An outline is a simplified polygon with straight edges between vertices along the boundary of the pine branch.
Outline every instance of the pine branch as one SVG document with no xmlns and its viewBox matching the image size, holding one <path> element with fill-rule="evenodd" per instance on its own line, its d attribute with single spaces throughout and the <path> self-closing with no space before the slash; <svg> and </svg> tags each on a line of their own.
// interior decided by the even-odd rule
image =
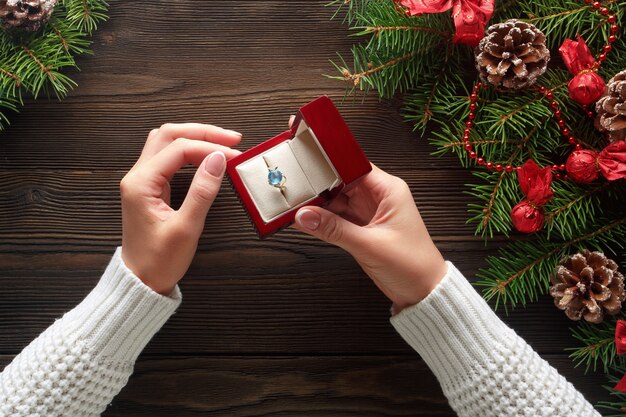
<svg viewBox="0 0 626 417">
<path fill-rule="evenodd" d="M 612 400 L 598 402 L 597 408 L 618 412 L 617 414 L 610 414 L 602 413 L 606 417 L 623 417 L 626 413 L 626 393 L 621 392 L 614 389 L 613 388 L 626 373 L 626 363 L 620 356 L 618 362 L 610 367 L 609 374 L 607 374 L 608 381 L 610 385 L 605 385 L 604 387 L 609 393 Z"/>
<path fill-rule="evenodd" d="M 60 72 L 62 69 L 75 66 L 75 62 L 71 56 L 63 52 L 55 51 L 51 51 L 55 45 L 50 45 L 50 40 L 48 37 L 36 38 L 30 45 L 21 45 L 16 52 L 16 68 L 22 68 L 23 79 L 28 79 L 31 87 L 31 92 L 35 98 L 43 91 L 49 95 L 52 91 L 57 97 L 62 98 L 66 95 L 69 89 L 76 85 L 70 78 Z"/>
<path fill-rule="evenodd" d="M 413 17 L 402 11 L 398 11 L 393 1 L 383 0 L 370 0 L 367 4 L 365 13 L 359 17 L 359 23 L 350 29 L 356 32 L 353 36 L 370 38 L 365 47 L 370 51 L 404 48 L 406 50 L 426 50 L 434 44 L 449 44 L 453 31 L 449 22 L 438 15 L 428 15 Z"/>
<path fill-rule="evenodd" d="M 413 17 L 397 10 L 394 2 L 387 0 L 370 0 L 362 4 L 364 12 L 351 20 L 356 23 L 352 29 L 356 31 L 355 36 L 366 37 L 368 40 L 362 44 L 356 44 L 352 49 L 353 65 L 349 67 L 341 56 L 340 63 L 332 62 L 341 75 L 329 77 L 349 82 L 351 91 L 368 91 L 373 87 L 381 97 L 390 97 L 399 92 L 406 92 L 420 84 L 421 75 L 443 65 L 432 53 L 438 48 L 449 44 L 451 29 L 451 19 L 435 14 Z M 427 27 L 431 30 L 423 30 Z"/>
<path fill-rule="evenodd" d="M 482 101 L 478 103 L 481 111 L 477 116 L 477 125 L 487 128 L 483 132 L 485 136 L 499 138 L 503 140 L 511 136 L 524 137 L 530 129 L 540 126 L 553 129 L 551 133 L 555 133 L 555 139 L 548 144 L 542 141 L 535 144 L 539 146 L 547 145 L 551 150 L 560 143 L 560 135 L 558 128 L 554 126 L 552 111 L 547 100 L 535 92 L 527 91 L 518 92 L 514 95 L 502 94 L 488 101 Z M 555 93 L 555 99 L 562 107 L 564 102 L 568 101 L 566 88 L 569 77 L 565 71 L 549 71 L 542 77 L 541 84 Z"/>
<path fill-rule="evenodd" d="M 569 181 L 558 181 L 553 183 L 554 197 L 546 206 L 546 221 L 548 236 L 554 230 L 567 239 L 575 237 L 591 225 L 598 214 L 603 212 L 603 198 L 610 198 L 619 192 L 624 187 L 616 182 L 604 182 L 587 185 L 579 184 Z"/>
<path fill-rule="evenodd" d="M 472 185 L 468 193 L 478 199 L 482 204 L 470 203 L 468 212 L 474 215 L 467 222 L 478 222 L 476 233 L 485 236 L 493 237 L 494 231 L 508 235 L 512 227 L 510 215 L 512 207 L 521 200 L 522 196 L 518 189 L 516 172 L 510 173 L 505 171 L 493 172 L 475 171 L 474 175 L 483 180 L 480 184 Z M 522 161 L 529 157 L 533 157 L 535 152 L 529 149 L 530 144 L 534 142 L 540 131 L 539 127 L 533 127 L 519 140 L 508 139 L 483 140 L 470 139 L 477 151 L 491 160 L 500 163 L 504 166 L 511 165 L 520 165 Z M 493 150 L 501 150 L 505 148 L 510 149 L 507 160 L 500 161 L 494 158 L 501 156 L 492 154 Z M 460 153 L 465 150 L 461 147 Z"/>
<path fill-rule="evenodd" d="M 450 37 L 450 33 L 442 31 L 426 26 L 413 26 L 407 25 L 403 26 L 367 26 L 355 27 L 352 29 L 359 29 L 363 31 L 356 35 L 363 35 L 372 34 L 379 38 L 382 33 L 392 32 L 405 31 L 411 32 L 412 31 L 433 33 L 443 37 Z"/>
<path fill-rule="evenodd" d="M 501 304 L 513 307 L 519 304 L 525 305 L 527 301 L 536 300 L 539 294 L 544 294 L 548 291 L 550 277 L 553 273 L 559 260 L 566 254 L 575 249 L 590 248 L 607 252 L 606 248 L 615 247 L 624 248 L 624 243 L 620 237 L 626 233 L 626 217 L 620 217 L 611 221 L 596 221 L 594 226 L 581 235 L 569 240 L 561 239 L 551 241 L 543 234 L 529 241 L 517 241 L 498 251 L 498 256 L 492 256 L 487 258 L 488 267 L 480 270 L 477 275 L 481 280 L 475 284 L 484 288 L 483 295 L 487 300 L 496 299 L 496 308 Z"/>
<path fill-rule="evenodd" d="M 566 38 L 575 38 L 578 34 L 582 35 L 593 50 L 601 47 L 607 36 L 608 29 L 605 25 L 605 18 L 593 8 L 591 4 L 582 4 L 577 0 L 539 0 L 530 2 L 508 2 L 509 7 L 497 7 L 493 21 L 500 21 L 512 18 L 524 20 L 534 24 L 546 35 L 549 48 L 555 51 Z M 610 0 L 602 2 L 603 6 L 607 6 L 617 17 L 621 21 L 626 2 L 622 0 Z"/>
<path fill-rule="evenodd" d="M 0 62 L 0 89 L 5 92 L 6 95 L 12 97 L 17 97 L 20 88 L 22 84 L 22 80 L 14 73 L 12 72 L 12 68 L 4 62 Z"/>
<path fill-rule="evenodd" d="M 343 21 L 351 24 L 357 20 L 358 16 L 364 15 L 365 13 L 366 6 L 369 0 L 333 0 L 325 6 L 329 7 L 330 6 L 336 7 L 336 10 L 332 18 L 332 19 L 336 18 L 339 14 L 345 13 L 344 16 Z"/>
<path fill-rule="evenodd" d="M 344 67 L 337 67 L 343 74 L 342 80 L 351 82 L 356 87 L 363 89 L 370 87 L 375 87 L 380 91 L 386 89 L 387 85 L 378 84 L 376 79 L 377 73 L 389 71 L 393 70 L 396 65 L 412 59 L 417 55 L 417 51 L 412 51 L 400 56 L 396 56 L 390 59 L 382 60 L 375 60 L 379 63 L 374 67 L 373 59 L 365 64 L 366 69 L 353 73 Z M 364 67 L 363 62 L 367 59 L 357 60 L 357 57 L 367 58 L 367 51 L 363 49 L 360 50 L 356 49 L 352 51 L 355 58 L 355 69 Z M 395 90 L 396 84 L 390 88 Z M 367 86 L 362 85 L 367 83 Z M 374 58 L 372 55 L 370 58 Z"/>
<path fill-rule="evenodd" d="M 9 123 L 5 111 L 18 111 L 24 94 L 37 98 L 41 94 L 62 99 L 77 84 L 63 72 L 69 68 L 76 68 L 75 56 L 90 53 L 88 36 L 96 27 L 97 23 L 104 21 L 107 3 L 101 0 L 63 0 L 57 5 L 49 22 L 37 33 L 16 33 L 11 35 L 0 31 L 0 131 Z"/>
<path fill-rule="evenodd" d="M 498 232 L 508 236 L 512 226 L 510 213 L 513 207 L 521 198 L 517 189 L 517 177 L 505 172 L 493 173 L 482 171 L 474 171 L 473 175 L 483 181 L 479 184 L 472 184 L 466 193 L 477 198 L 483 204 L 470 203 L 468 206 L 468 211 L 472 216 L 467 222 L 477 222 L 476 234 L 480 234 L 484 237 L 488 236 L 493 238 L 494 232 Z"/>
<path fill-rule="evenodd" d="M 510 213 L 513 206 L 513 201 L 520 199 L 514 197 L 509 193 L 502 192 L 506 183 L 509 187 L 509 189 L 513 189 L 512 181 L 516 184 L 516 178 L 505 171 L 493 174 L 489 173 L 489 187 L 473 187 L 473 190 L 468 193 L 486 202 L 485 207 L 470 204 L 469 212 L 476 215 L 468 221 L 479 221 L 477 228 L 476 233 L 480 233 L 484 236 L 488 233 L 492 238 L 494 228 L 500 232 L 506 235 L 511 228 L 511 224 Z M 535 127 L 519 142 L 504 165 L 512 165 L 526 145 L 537 132 L 539 128 Z M 475 145 L 475 149 L 479 149 L 489 143 Z"/>
<path fill-rule="evenodd" d="M 48 25 L 48 36 L 55 37 L 67 55 L 75 55 L 90 54 L 89 46 L 91 45 L 91 41 L 87 39 L 84 32 L 68 23 L 65 14 L 60 13 L 55 15 Z"/>
<path fill-rule="evenodd" d="M 497 140 L 470 140 L 470 142 L 473 146 L 488 145 L 492 145 L 505 143 L 510 144 L 516 144 L 519 142 L 511 139 L 507 139 L 503 141 Z M 446 143 L 442 145 L 443 148 L 462 147 L 466 144 L 460 141 Z"/>
<path fill-rule="evenodd" d="M 446 47 L 446 60 L 439 71 L 423 75 L 420 83 L 413 88 L 411 93 L 405 99 L 403 109 L 404 118 L 413 125 L 415 130 L 421 130 L 423 134 L 431 121 L 441 128 L 449 128 L 453 126 L 461 130 L 460 123 L 467 116 L 468 104 L 468 92 L 464 90 L 458 91 L 464 88 L 464 80 L 457 70 L 460 51 L 457 47 L 453 49 Z M 446 151 L 458 151 L 450 148 Z"/>
<path fill-rule="evenodd" d="M 456 70 L 459 64 L 460 55 L 460 50 L 449 44 L 445 47 L 444 57 L 439 71 L 425 76 L 419 84 L 414 87 L 412 93 L 407 99 L 404 106 L 403 111 L 405 119 L 412 122 L 414 126 L 414 130 L 420 130 L 424 134 L 431 119 L 435 118 L 435 122 L 439 124 L 445 123 L 439 116 L 441 113 L 442 108 L 448 108 L 446 119 L 450 117 L 450 112 L 449 102 L 443 103 L 441 98 L 451 95 L 457 99 L 456 111 L 466 111 L 462 107 L 462 99 L 455 96 L 457 88 L 464 85 L 464 81 L 461 75 Z M 467 90 L 463 92 L 467 95 Z"/>
<path fill-rule="evenodd" d="M 67 12 L 67 22 L 72 26 L 87 34 L 90 34 L 97 29 L 97 25 L 107 20 L 106 12 L 108 8 L 108 4 L 102 0 L 64 0 L 63 3 Z"/>
<path fill-rule="evenodd" d="M 572 1 L 560 6 L 552 7 L 554 11 L 549 14 L 539 15 L 535 13 L 543 5 L 534 5 L 538 7 L 530 7 L 527 13 L 528 21 L 538 27 L 546 36 L 549 40 L 548 43 L 550 48 L 556 48 L 560 46 L 557 42 L 562 39 L 573 38 L 578 34 L 583 35 L 587 41 L 592 43 L 595 41 L 594 37 L 597 31 L 589 31 L 587 25 L 589 20 L 588 15 L 592 17 L 592 26 L 596 26 L 600 20 L 594 12 L 590 5 L 580 6 L 580 2 Z"/>
<path fill-rule="evenodd" d="M 605 373 L 609 373 L 609 369 L 623 363 L 620 357 L 617 356 L 615 342 L 615 330 L 616 320 L 626 318 L 623 312 L 618 316 L 607 318 L 601 323 L 596 325 L 582 320 L 572 331 L 572 336 L 583 344 L 581 347 L 566 350 L 573 351 L 570 355 L 576 366 L 585 365 L 586 372 L 590 369 L 596 370 L 599 364 Z"/>
<path fill-rule="evenodd" d="M 8 124 L 9 122 L 3 110 L 13 111 L 13 112 L 17 111 L 18 105 L 22 103 L 13 96 L 2 96 L 0 91 L 0 128 L 3 126 Z"/>
</svg>

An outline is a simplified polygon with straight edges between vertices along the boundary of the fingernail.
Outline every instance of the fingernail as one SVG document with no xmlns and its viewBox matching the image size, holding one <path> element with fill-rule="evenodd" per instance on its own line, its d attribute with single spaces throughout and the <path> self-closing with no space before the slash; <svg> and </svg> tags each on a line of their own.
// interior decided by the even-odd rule
<svg viewBox="0 0 626 417">
<path fill-rule="evenodd" d="M 225 169 L 225 155 L 220 151 L 216 151 L 210 155 L 205 163 L 205 169 L 209 174 L 213 176 L 218 177 L 222 175 Z"/>
<path fill-rule="evenodd" d="M 234 136 L 242 137 L 242 134 L 236 131 L 227 129 L 224 129 L 225 132 Z"/>
<path fill-rule="evenodd" d="M 313 231 L 317 230 L 320 224 L 321 220 L 321 216 L 317 213 L 311 210 L 303 209 L 297 212 L 296 218 L 296 222 L 300 225 L 309 230 Z"/>
</svg>

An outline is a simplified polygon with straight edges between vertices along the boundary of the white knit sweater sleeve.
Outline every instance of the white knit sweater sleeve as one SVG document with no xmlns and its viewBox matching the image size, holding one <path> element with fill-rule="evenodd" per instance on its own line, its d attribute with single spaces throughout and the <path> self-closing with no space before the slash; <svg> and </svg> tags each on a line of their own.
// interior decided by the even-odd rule
<svg viewBox="0 0 626 417">
<path fill-rule="evenodd" d="M 399 333 L 421 356 L 436 376 L 452 407 L 460 417 L 590 417 L 601 416 L 571 384 L 544 360 L 519 336 L 502 322 L 454 265 L 448 262 L 448 272 L 435 289 L 421 302 L 400 312 L 391 318 L 391 322 Z"/>
<path fill-rule="evenodd" d="M 157 294 L 144 284 L 123 264 L 119 247 L 98 284 L 79 305 L 53 324 L 23 350 L 0 374 L 0 417 L 84 417 L 99 416 L 115 396 L 127 382 L 137 357 L 147 343 L 173 313 L 180 303 L 181 296 L 177 287 L 169 297 Z"/>
</svg>

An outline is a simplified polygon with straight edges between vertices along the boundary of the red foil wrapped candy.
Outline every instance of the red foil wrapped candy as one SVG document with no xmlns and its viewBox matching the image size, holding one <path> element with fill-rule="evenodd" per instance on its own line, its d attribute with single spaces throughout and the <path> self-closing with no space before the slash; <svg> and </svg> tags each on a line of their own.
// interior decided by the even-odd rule
<svg viewBox="0 0 626 417">
<path fill-rule="evenodd" d="M 519 231 L 523 233 L 531 233 L 539 231 L 543 227 L 545 220 L 545 215 L 543 207 L 553 196 L 553 192 L 551 185 L 553 175 L 550 167 L 540 168 L 533 160 L 528 160 L 517 172 L 521 189 L 526 198 L 512 209 L 511 215 L 513 226 Z"/>
<path fill-rule="evenodd" d="M 599 174 L 597 167 L 598 152 L 586 150 L 579 150 L 571 153 L 566 162 L 566 171 L 570 178 L 577 182 L 584 183 L 588 183 L 592 182 L 598 178 Z"/>
<path fill-rule="evenodd" d="M 597 70 L 599 64 L 594 58 L 584 40 L 581 36 L 578 36 L 578 41 L 568 39 L 564 41 L 559 50 L 567 67 L 574 76 L 568 84 L 569 97 L 573 100 L 583 105 L 588 105 L 596 101 L 605 94 L 607 89 L 605 81 L 598 75 Z"/>
<path fill-rule="evenodd" d="M 575 181 L 582 183 L 589 183 L 595 180 L 601 175 L 605 178 L 610 181 L 626 178 L 626 141 L 618 141 L 610 144 L 599 153 L 594 151 L 586 150 L 580 150 L 572 152 L 568 158 L 566 165 L 566 170 L 569 176 Z"/>
</svg>

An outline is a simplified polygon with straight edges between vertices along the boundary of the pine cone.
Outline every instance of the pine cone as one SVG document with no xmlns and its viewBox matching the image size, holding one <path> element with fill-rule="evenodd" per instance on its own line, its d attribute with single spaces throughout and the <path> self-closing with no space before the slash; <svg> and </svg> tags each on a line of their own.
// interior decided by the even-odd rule
<svg viewBox="0 0 626 417">
<path fill-rule="evenodd" d="M 47 22 L 55 7 L 57 0 L 0 0 L 0 17 L 4 29 L 16 29 L 31 32 L 37 31 L 41 26 Z"/>
<path fill-rule="evenodd" d="M 518 90 L 533 85 L 546 70 L 550 57 L 550 52 L 545 43 L 546 39 L 544 34 L 533 25 L 528 23 L 512 19 L 502 23 L 493 25 L 488 28 L 486 36 L 480 41 L 476 51 L 476 66 L 482 80 L 490 83 L 500 90 Z"/>
<path fill-rule="evenodd" d="M 607 94 L 600 98 L 596 103 L 596 109 L 597 115 L 595 121 L 595 126 L 597 130 L 604 133 L 610 142 L 626 139 L 626 69 L 613 77 L 607 84 Z"/>
<path fill-rule="evenodd" d="M 585 250 L 572 256 L 564 258 L 559 264 L 555 275 L 551 279 L 552 285 L 549 292 L 554 298 L 555 305 L 566 313 L 567 317 L 574 321 L 583 318 L 590 323 L 601 323 L 605 314 L 614 315 L 620 312 L 623 302 L 626 298 L 623 275 L 617 271 L 618 267 L 616 262 L 608 258 L 603 253 Z"/>
</svg>

